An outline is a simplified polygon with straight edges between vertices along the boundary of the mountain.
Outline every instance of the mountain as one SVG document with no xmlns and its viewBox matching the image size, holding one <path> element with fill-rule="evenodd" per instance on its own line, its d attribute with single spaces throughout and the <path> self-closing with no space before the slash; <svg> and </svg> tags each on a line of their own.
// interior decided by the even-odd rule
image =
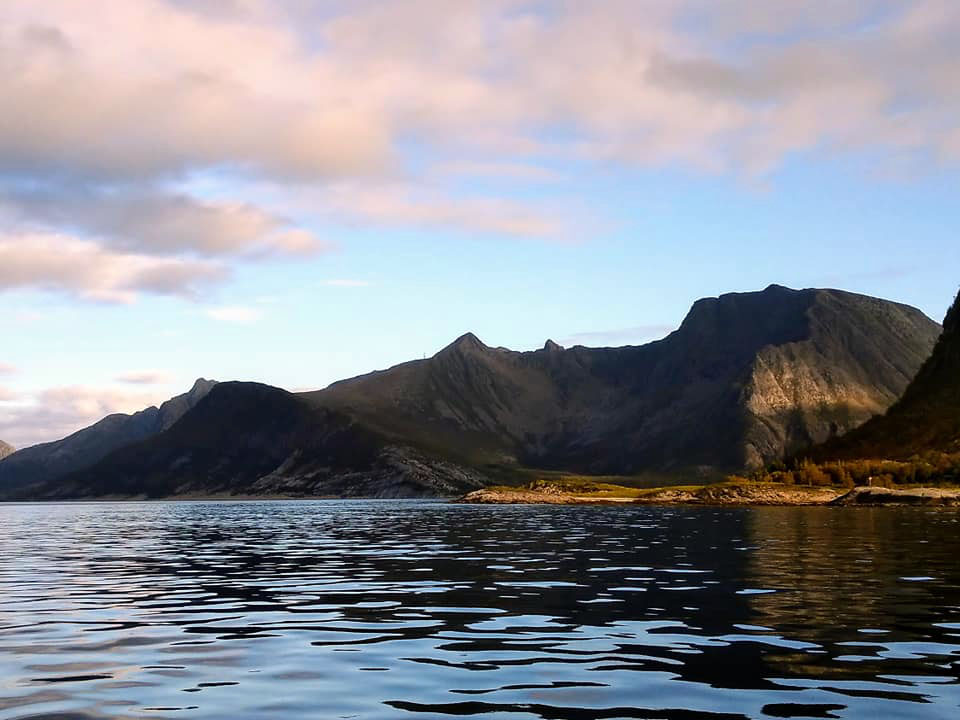
<svg viewBox="0 0 960 720">
<path fill-rule="evenodd" d="M 816 460 L 879 459 L 906 460 L 912 456 L 930 452 L 949 453 L 960 453 L 960 295 L 959 293 L 943 322 L 943 332 L 930 355 L 898 401 L 883 415 L 876 417 L 848 435 L 814 449 L 809 455 Z"/>
<path fill-rule="evenodd" d="M 44 483 L 93 465 L 114 450 L 165 431 L 191 409 L 215 386 L 217 382 L 200 378 L 189 391 L 165 402 L 159 407 L 150 407 L 134 414 L 114 414 L 61 440 L 28 447 L 9 455 L 0 462 L 0 493 L 9 493 L 33 484 Z"/>
<path fill-rule="evenodd" d="M 523 353 L 488 347 L 468 333 L 433 357 L 339 383 L 309 396 L 316 404 L 349 413 L 388 436 L 407 439 L 418 445 L 475 466 L 517 465 L 598 474 L 630 475 L 648 471 L 716 473 L 760 465 L 854 428 L 895 401 L 931 350 L 941 328 L 918 310 L 890 302 L 834 290 L 795 290 L 773 285 L 762 292 L 729 294 L 697 301 L 678 330 L 662 340 L 639 347 L 563 349 L 550 341 L 542 350 Z"/>
<path fill-rule="evenodd" d="M 1 460 L 14 453 L 16 448 L 0 440 L 0 460 Z"/>
<path fill-rule="evenodd" d="M 710 477 L 775 460 L 852 429 L 888 407 L 900 396 L 934 346 L 941 328 L 913 307 L 835 290 L 794 290 L 774 285 L 761 292 L 729 294 L 697 301 L 680 327 L 664 339 L 638 347 L 565 349 L 549 340 L 542 349 L 525 353 L 489 347 L 469 332 L 433 356 L 334 384 L 325 390 L 297 395 L 252 383 L 221 383 L 167 430 L 119 442 L 96 463 L 45 479 L 19 495 L 53 497 L 210 494 L 215 493 L 380 496 L 434 495 L 461 492 L 523 468 L 556 469 L 586 474 L 634 475 L 649 472 Z"/>
<path fill-rule="evenodd" d="M 221 383 L 168 431 L 118 450 L 96 465 L 48 484 L 38 495 L 48 497 L 127 495 L 154 497 L 190 494 L 219 494 L 406 497 L 448 495 L 483 486 L 484 476 L 436 458 L 426 457 L 408 447 L 392 445 L 389 440 L 339 413 L 312 405 L 301 397 L 260 383 Z"/>
</svg>

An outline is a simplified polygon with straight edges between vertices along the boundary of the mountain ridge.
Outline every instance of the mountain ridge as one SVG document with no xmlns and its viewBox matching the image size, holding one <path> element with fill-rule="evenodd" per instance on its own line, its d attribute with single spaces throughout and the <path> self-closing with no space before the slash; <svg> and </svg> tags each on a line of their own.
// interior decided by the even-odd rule
<svg viewBox="0 0 960 720">
<path fill-rule="evenodd" d="M 523 352 L 486 346 L 474 333 L 465 333 L 432 356 L 334 383 L 323 390 L 299 394 L 249 383 L 221 383 L 166 429 L 114 446 L 94 463 L 33 484 L 28 492 L 45 497 L 122 496 L 220 493 L 393 496 L 450 494 L 479 487 L 493 478 L 530 468 L 598 475 L 663 473 L 707 479 L 745 467 L 756 467 L 852 429 L 894 402 L 933 348 L 941 327 L 913 307 L 843 291 L 816 289 L 795 290 L 773 284 L 760 292 L 726 294 L 696 301 L 680 327 L 665 338 L 643 345 L 614 348 L 562 347 L 548 341 L 542 349 Z"/>
<path fill-rule="evenodd" d="M 189 391 L 166 401 L 159 406 L 152 406 L 131 414 L 115 413 L 60 440 L 27 447 L 12 453 L 0 461 L 0 490 L 10 490 L 48 481 L 94 464 L 116 449 L 169 429 L 216 385 L 217 381 L 198 378 Z"/>
</svg>

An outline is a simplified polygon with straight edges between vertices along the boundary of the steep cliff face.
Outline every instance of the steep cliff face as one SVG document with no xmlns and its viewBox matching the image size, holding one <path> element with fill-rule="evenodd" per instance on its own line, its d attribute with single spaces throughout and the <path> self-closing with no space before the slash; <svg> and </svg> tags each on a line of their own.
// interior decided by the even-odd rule
<svg viewBox="0 0 960 720">
<path fill-rule="evenodd" d="M 7 443 L 0 440 L 0 461 L 15 452 L 15 448 Z"/>
<path fill-rule="evenodd" d="M 745 465 L 752 468 L 843 434 L 886 410 L 901 395 L 935 341 L 938 330 L 921 312 L 909 307 L 845 292 L 818 292 L 805 312 L 807 327 L 803 340 L 762 347 L 753 363 L 743 396 L 747 417 Z"/>
<path fill-rule="evenodd" d="M 877 417 L 845 436 L 814 449 L 810 454 L 816 460 L 863 458 L 882 459 L 904 459 L 931 451 L 950 453 L 960 452 L 960 294 L 944 319 L 943 331 L 931 353 L 898 401 L 883 415 Z"/>
<path fill-rule="evenodd" d="M 155 435 L 169 428 L 204 397 L 217 382 L 200 378 L 196 381 L 191 390 L 164 403 L 159 408 L 151 407 L 131 415 L 121 414 L 112 415 L 61 440 L 25 448 L 9 456 L 0 463 L 0 493 L 12 491 L 24 486 L 45 482 L 92 465 L 114 450 Z"/>
</svg>

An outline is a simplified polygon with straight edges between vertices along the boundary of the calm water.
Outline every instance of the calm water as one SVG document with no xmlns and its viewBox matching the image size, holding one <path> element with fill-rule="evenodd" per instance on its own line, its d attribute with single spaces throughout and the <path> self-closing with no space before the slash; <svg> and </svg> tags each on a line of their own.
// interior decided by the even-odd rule
<svg viewBox="0 0 960 720">
<path fill-rule="evenodd" d="M 425 502 L 343 502 L 123 503 L 0 506 L 0 718 L 168 717 L 173 718 L 344 718 L 465 717 L 579 719 L 797 717 L 960 718 L 960 513 L 954 510 L 785 508 L 755 509 L 460 506 Z"/>
</svg>

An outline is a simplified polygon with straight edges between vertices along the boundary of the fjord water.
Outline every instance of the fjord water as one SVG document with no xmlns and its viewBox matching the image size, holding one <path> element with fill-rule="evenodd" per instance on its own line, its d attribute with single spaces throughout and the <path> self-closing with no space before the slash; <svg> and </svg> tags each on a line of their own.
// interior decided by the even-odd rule
<svg viewBox="0 0 960 720">
<path fill-rule="evenodd" d="M 402 501 L 12 504 L 0 506 L 0 717 L 340 718 L 467 717 L 578 719 L 795 717 L 952 718 L 960 717 L 960 513 L 947 509 L 470 506 Z"/>
</svg>

